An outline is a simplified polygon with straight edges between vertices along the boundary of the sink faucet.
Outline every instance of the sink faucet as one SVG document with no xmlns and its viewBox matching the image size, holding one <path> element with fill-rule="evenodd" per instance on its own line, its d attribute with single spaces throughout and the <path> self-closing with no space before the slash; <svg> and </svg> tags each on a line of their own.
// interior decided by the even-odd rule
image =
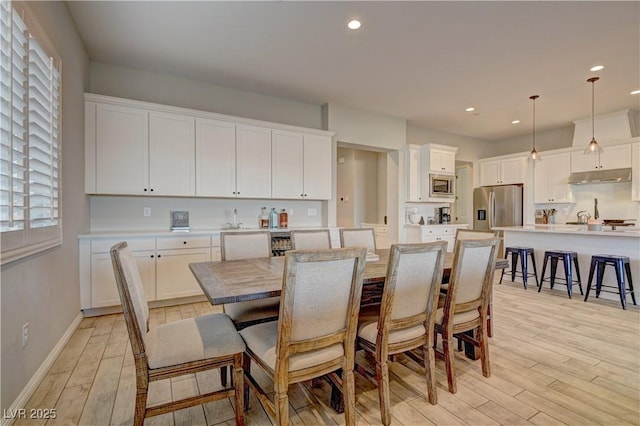
<svg viewBox="0 0 640 426">
<path fill-rule="evenodd" d="M 594 198 L 594 218 L 597 219 L 599 218 L 598 203 L 598 199 L 596 198 Z"/>
<path fill-rule="evenodd" d="M 238 212 L 237 208 L 234 208 L 233 213 L 233 223 L 228 222 L 227 225 L 232 229 L 240 229 L 242 223 L 238 223 L 237 220 L 237 216 Z"/>
</svg>

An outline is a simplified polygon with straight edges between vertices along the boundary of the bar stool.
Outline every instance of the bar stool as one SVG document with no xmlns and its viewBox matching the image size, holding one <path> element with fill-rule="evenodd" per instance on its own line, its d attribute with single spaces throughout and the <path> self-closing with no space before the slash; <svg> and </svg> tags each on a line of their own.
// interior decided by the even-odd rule
<svg viewBox="0 0 640 426">
<path fill-rule="evenodd" d="M 533 248 L 525 247 L 505 247 L 505 258 L 511 253 L 511 269 L 507 271 L 503 268 L 499 283 L 501 284 L 505 272 L 510 272 L 513 283 L 516 275 L 522 277 L 525 290 L 527 287 L 527 278 L 531 276 L 535 277 L 536 285 L 538 285 L 538 279 Z M 527 256 L 530 256 L 533 269 L 533 273 L 528 272 L 528 261 Z M 517 272 L 517 265 L 518 257 L 520 257 L 521 265 L 521 272 Z"/>
<path fill-rule="evenodd" d="M 588 284 L 584 301 L 586 302 L 588 298 L 592 282 L 594 271 L 597 271 L 596 286 L 596 298 L 598 298 L 601 291 L 612 293 L 619 293 L 623 309 L 626 309 L 626 294 L 630 293 L 634 305 L 636 305 L 636 301 L 632 282 L 630 264 L 630 260 L 628 256 L 606 255 L 592 255 Z M 617 286 L 608 285 L 602 284 L 604 273 L 605 265 L 611 265 L 615 267 L 617 282 Z M 626 290 L 624 278 L 625 271 L 630 290 Z M 614 291 L 602 290 L 602 287 L 613 288 L 617 288 L 618 292 Z"/>
<path fill-rule="evenodd" d="M 554 250 L 552 251 L 545 251 L 541 280 L 538 287 L 538 292 L 541 291 L 545 278 L 544 276 L 548 260 L 551 259 L 551 270 L 549 279 L 550 283 L 550 288 L 553 289 L 556 280 L 563 280 L 560 278 L 556 278 L 558 260 L 562 260 L 565 272 L 565 276 L 564 283 L 567 287 L 567 292 L 570 299 L 572 298 L 573 272 L 572 274 L 572 260 L 575 269 L 576 281 L 578 283 L 581 295 L 584 294 L 581 284 L 581 280 L 577 254 L 577 252 L 571 251 Z"/>
</svg>

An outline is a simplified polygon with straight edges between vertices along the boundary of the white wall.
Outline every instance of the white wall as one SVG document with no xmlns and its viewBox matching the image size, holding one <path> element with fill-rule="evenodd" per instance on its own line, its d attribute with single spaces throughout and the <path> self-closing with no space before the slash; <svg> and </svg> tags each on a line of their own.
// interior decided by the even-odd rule
<svg viewBox="0 0 640 426">
<path fill-rule="evenodd" d="M 106 95 L 175 106 L 243 117 L 305 127 L 321 129 L 321 106 L 303 103 L 241 90 L 223 87 L 204 82 L 179 77 L 127 68 L 114 65 L 91 62 L 91 93 Z"/>
<path fill-rule="evenodd" d="M 455 158 L 460 161 L 471 161 L 491 156 L 498 155 L 494 143 L 483 140 L 431 130 L 413 125 L 407 125 L 407 144 L 413 144 L 422 145 L 428 143 L 432 143 L 458 147 L 458 151 Z"/>
<path fill-rule="evenodd" d="M 337 225 L 341 227 L 359 227 L 361 223 L 383 223 L 377 217 L 383 217 L 386 213 L 381 214 L 378 210 L 379 202 L 379 162 L 378 157 L 380 153 L 369 151 L 346 148 L 338 148 L 338 159 L 344 159 L 344 162 L 338 162 L 337 214 Z"/>
<path fill-rule="evenodd" d="M 542 132 L 536 132 L 536 151 L 541 152 L 551 150 L 571 147 L 573 138 L 574 124 L 571 125 Z M 533 142 L 532 138 L 532 134 L 514 138 L 512 138 L 494 142 L 494 155 L 504 155 L 527 151 L 531 151 Z M 588 141 L 585 141 L 585 148 L 588 143 Z"/>
<path fill-rule="evenodd" d="M 89 229 L 89 207 L 87 198 L 84 194 L 84 107 L 83 94 L 89 87 L 89 59 L 64 2 L 29 2 L 28 6 L 47 34 L 62 59 L 62 80 L 63 88 L 62 101 L 62 185 L 63 245 L 3 266 L 1 272 L 1 339 L 2 355 L 1 402 L 3 410 L 9 408 L 70 325 L 80 311 L 78 264 L 78 244 L 77 235 Z M 29 343 L 24 349 L 21 345 L 21 328 L 25 322 L 29 323 Z"/>
</svg>

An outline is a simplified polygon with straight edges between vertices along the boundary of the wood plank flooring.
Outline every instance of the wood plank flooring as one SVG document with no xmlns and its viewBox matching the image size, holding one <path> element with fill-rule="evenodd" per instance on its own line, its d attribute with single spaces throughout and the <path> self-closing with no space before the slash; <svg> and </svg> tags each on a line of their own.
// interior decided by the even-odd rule
<svg viewBox="0 0 640 426">
<path fill-rule="evenodd" d="M 570 301 L 562 290 L 536 292 L 535 287 L 524 291 L 521 284 L 505 282 L 494 286 L 494 336 L 490 341 L 492 377 L 482 377 L 479 361 L 470 361 L 458 353 L 455 364 L 459 390 L 456 395 L 448 393 L 443 363 L 437 360 L 439 405 L 432 406 L 425 399 L 424 370 L 401 354 L 390 366 L 392 416 L 394 425 L 640 425 L 640 309 L 632 304 L 624 312 L 618 303 L 593 299 L 586 303 L 577 295 Z M 56 408 L 57 419 L 47 421 L 18 421 L 14 424 L 127 425 L 132 423 L 135 388 L 135 372 L 126 329 L 122 315 L 85 318 L 30 400 L 26 408 Z M 291 425 L 344 424 L 344 418 L 328 407 L 330 387 L 324 382 L 316 386 L 306 383 L 295 385 L 289 390 Z M 233 405 L 228 399 L 148 419 L 146 425 L 234 425 Z M 154 383 L 150 390 L 149 403 L 154 404 L 220 387 L 218 372 L 212 371 Z M 379 402 L 375 382 L 356 374 L 357 396 L 357 422 L 363 425 L 380 424 Z M 206 302 L 151 309 L 150 327 L 167 322 L 218 311 Z M 246 420 L 247 425 L 269 425 L 273 423 L 253 396 Z M 258 380 L 267 389 L 273 389 L 265 375 L 256 374 Z M 358 362 L 368 361 L 359 353 Z"/>
</svg>

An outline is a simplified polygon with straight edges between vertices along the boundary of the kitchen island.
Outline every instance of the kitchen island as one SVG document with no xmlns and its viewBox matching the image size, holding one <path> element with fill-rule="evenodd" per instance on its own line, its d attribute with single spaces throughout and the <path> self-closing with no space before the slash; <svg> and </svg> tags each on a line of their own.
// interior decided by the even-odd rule
<svg viewBox="0 0 640 426">
<path fill-rule="evenodd" d="M 505 247 L 514 246 L 532 247 L 534 251 L 540 280 L 545 250 L 564 250 L 577 252 L 583 288 L 585 292 L 588 281 L 591 256 L 599 254 L 608 254 L 628 256 L 630 260 L 631 271 L 637 294 L 640 280 L 640 230 L 592 231 L 588 231 L 585 226 L 567 226 L 531 225 L 516 227 L 497 227 L 492 229 L 503 231 Z M 616 279 L 613 267 L 607 266 L 603 283 L 616 284 Z M 615 294 L 602 292 L 600 297 L 605 299 L 619 300 L 619 296 Z M 564 271 L 560 261 L 556 276 L 564 278 Z M 560 291 L 566 295 L 566 287 L 562 285 L 556 285 L 553 291 Z M 589 298 L 589 302 L 595 300 L 595 293 L 592 288 Z M 579 291 L 574 282 L 574 296 Z M 549 282 L 544 282 L 544 288 L 549 289 Z M 550 270 L 549 264 L 545 275 L 549 276 Z M 595 277 L 592 285 L 595 286 Z"/>
</svg>

